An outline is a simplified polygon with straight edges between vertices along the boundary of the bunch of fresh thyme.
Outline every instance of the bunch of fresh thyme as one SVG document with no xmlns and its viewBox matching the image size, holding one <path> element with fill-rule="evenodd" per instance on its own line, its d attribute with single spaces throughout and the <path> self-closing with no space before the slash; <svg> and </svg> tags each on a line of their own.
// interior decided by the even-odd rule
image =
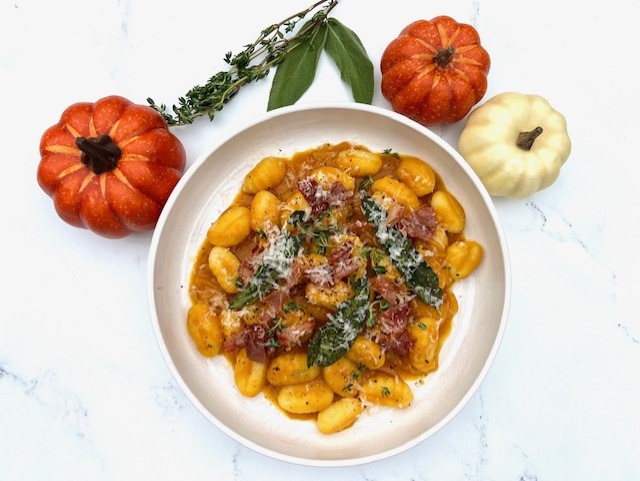
<svg viewBox="0 0 640 481">
<path fill-rule="evenodd" d="M 192 88 L 184 97 L 179 97 L 179 106 L 172 106 L 173 114 L 167 112 L 166 104 L 157 105 L 151 98 L 146 99 L 150 106 L 161 113 L 168 125 L 181 125 L 190 124 L 196 118 L 207 114 L 212 121 L 215 115 L 240 89 L 244 85 L 267 76 L 271 68 L 278 64 L 303 41 L 311 36 L 326 23 L 329 12 L 337 5 L 339 0 L 320 0 L 306 9 L 264 29 L 253 43 L 246 45 L 243 51 L 235 55 L 228 51 L 224 60 L 230 67 L 226 70 L 220 71 L 211 77 L 205 85 Z M 300 30 L 293 35 L 287 37 L 305 16 L 324 4 Z"/>
</svg>

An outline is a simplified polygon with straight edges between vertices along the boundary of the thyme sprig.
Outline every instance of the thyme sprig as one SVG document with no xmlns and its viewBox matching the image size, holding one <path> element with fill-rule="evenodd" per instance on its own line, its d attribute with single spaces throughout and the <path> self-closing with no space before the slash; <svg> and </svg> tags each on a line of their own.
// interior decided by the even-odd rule
<svg viewBox="0 0 640 481">
<path fill-rule="evenodd" d="M 236 95 L 242 86 L 267 76 L 271 68 L 279 64 L 287 55 L 312 35 L 326 23 L 329 12 L 338 4 L 339 0 L 320 0 L 307 8 L 265 28 L 254 42 L 245 46 L 241 52 L 235 55 L 231 51 L 226 54 L 224 61 L 229 65 L 228 69 L 220 71 L 212 76 L 205 85 L 192 87 L 185 96 L 178 99 L 179 105 L 172 105 L 173 114 L 167 112 L 167 106 L 163 104 L 157 105 L 151 97 L 147 99 L 148 104 L 161 114 L 169 126 L 191 124 L 195 118 L 206 115 L 212 120 L 217 112 Z M 318 7 L 320 7 L 302 29 L 290 36 L 298 23 Z"/>
</svg>

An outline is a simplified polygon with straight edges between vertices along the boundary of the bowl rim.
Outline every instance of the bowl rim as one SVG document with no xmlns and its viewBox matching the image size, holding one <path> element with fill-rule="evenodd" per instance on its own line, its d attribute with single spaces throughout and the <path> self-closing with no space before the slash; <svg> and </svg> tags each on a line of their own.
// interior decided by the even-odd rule
<svg viewBox="0 0 640 481">
<path fill-rule="evenodd" d="M 456 150 L 438 134 L 405 116 L 379 106 L 352 102 L 315 103 L 298 104 L 269 111 L 232 129 L 207 146 L 184 173 L 164 205 L 152 235 L 147 262 L 147 294 L 151 320 L 155 337 L 165 363 L 174 379 L 184 394 L 203 417 L 232 439 L 258 453 L 273 459 L 297 465 L 317 467 L 344 467 L 362 465 L 384 460 L 406 451 L 418 445 L 439 431 L 463 410 L 485 379 L 495 359 L 506 330 L 511 300 L 511 266 L 506 238 L 493 201 L 481 180 L 472 168 Z M 230 428 L 208 410 L 192 391 L 177 369 L 162 335 L 159 318 L 155 306 L 155 291 L 154 287 L 155 261 L 161 233 L 173 207 L 185 186 L 195 174 L 201 165 L 222 146 L 243 132 L 278 117 L 304 111 L 323 110 L 346 110 L 344 109 L 375 114 L 389 118 L 421 133 L 437 144 L 456 160 L 475 185 L 483 199 L 497 232 L 502 254 L 501 259 L 504 270 L 504 299 L 501 316 L 495 338 L 480 372 L 464 394 L 447 414 L 435 424 L 421 434 L 391 449 L 368 455 L 345 459 L 317 459 L 290 455 L 272 450 L 249 439 Z"/>
</svg>

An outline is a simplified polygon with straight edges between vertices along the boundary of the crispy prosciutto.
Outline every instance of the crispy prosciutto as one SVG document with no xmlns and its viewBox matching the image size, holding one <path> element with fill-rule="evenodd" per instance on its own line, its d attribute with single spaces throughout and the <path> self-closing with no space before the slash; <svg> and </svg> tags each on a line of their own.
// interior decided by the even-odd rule
<svg viewBox="0 0 640 481">
<path fill-rule="evenodd" d="M 401 356 L 409 353 L 413 341 L 407 330 L 410 319 L 410 306 L 407 302 L 395 305 L 384 311 L 382 311 L 378 317 L 378 325 L 379 329 L 378 340 L 383 348 L 396 354 Z"/>
<path fill-rule="evenodd" d="M 311 215 L 317 215 L 325 211 L 331 207 L 339 207 L 345 205 L 348 199 L 353 196 L 353 191 L 349 191 L 339 182 L 332 183 L 329 189 L 325 189 L 314 179 L 307 177 L 298 182 L 298 188 L 311 208 Z"/>
<path fill-rule="evenodd" d="M 314 331 L 315 322 L 312 318 L 286 327 L 276 328 L 276 325 L 263 322 L 244 326 L 242 331 L 233 335 L 223 343 L 224 352 L 234 352 L 244 347 L 247 352 L 247 358 L 257 362 L 264 363 L 282 351 L 288 351 L 295 347 L 301 346 L 308 341 Z"/>
<path fill-rule="evenodd" d="M 401 219 L 398 224 L 399 229 L 409 237 L 418 239 L 427 240 L 433 235 L 437 227 L 437 222 L 435 212 L 430 205 L 426 204 Z"/>
<path fill-rule="evenodd" d="M 224 352 L 234 352 L 244 347 L 247 353 L 247 357 L 255 362 L 265 363 L 269 357 L 275 350 L 275 346 L 269 345 L 268 338 L 269 327 L 266 324 L 258 323 L 257 324 L 245 325 L 242 331 L 234 334 L 224 342 L 223 346 Z"/>
<path fill-rule="evenodd" d="M 312 318 L 310 320 L 299 322 L 290 326 L 282 328 L 281 330 L 277 331 L 276 335 L 279 345 L 287 351 L 294 347 L 301 346 L 310 338 L 314 331 L 315 322 Z"/>
<path fill-rule="evenodd" d="M 333 286 L 337 281 L 347 277 L 356 272 L 360 265 L 359 259 L 353 256 L 354 244 L 351 240 L 340 244 L 328 258 L 328 263 L 308 268 L 304 270 L 304 277 L 310 282 L 322 286 Z"/>
<path fill-rule="evenodd" d="M 375 276 L 370 281 L 373 290 L 381 297 L 388 302 L 393 305 L 397 304 L 406 294 L 405 290 L 401 285 L 397 284 L 388 278 L 383 276 Z"/>
</svg>

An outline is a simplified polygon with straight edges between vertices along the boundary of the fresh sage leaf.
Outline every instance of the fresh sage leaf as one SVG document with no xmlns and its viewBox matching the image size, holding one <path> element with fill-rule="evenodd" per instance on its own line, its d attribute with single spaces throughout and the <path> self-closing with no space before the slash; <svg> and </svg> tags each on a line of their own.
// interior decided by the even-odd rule
<svg viewBox="0 0 640 481">
<path fill-rule="evenodd" d="M 354 100 L 360 103 L 372 104 L 374 90 L 374 68 L 361 41 L 355 33 L 332 16 L 327 21 L 327 36 L 325 49 L 335 62 L 341 74 L 342 80 L 350 86 Z"/>
<path fill-rule="evenodd" d="M 297 43 L 296 47 L 292 49 L 277 67 L 271 88 L 267 109 L 271 110 L 282 107 L 295 104 L 309 88 L 315 78 L 315 74 L 320 56 L 324 48 L 327 36 L 327 25 L 323 24 L 309 36 L 304 38 Z M 302 31 L 311 25 L 311 20 L 301 27 Z"/>
</svg>

